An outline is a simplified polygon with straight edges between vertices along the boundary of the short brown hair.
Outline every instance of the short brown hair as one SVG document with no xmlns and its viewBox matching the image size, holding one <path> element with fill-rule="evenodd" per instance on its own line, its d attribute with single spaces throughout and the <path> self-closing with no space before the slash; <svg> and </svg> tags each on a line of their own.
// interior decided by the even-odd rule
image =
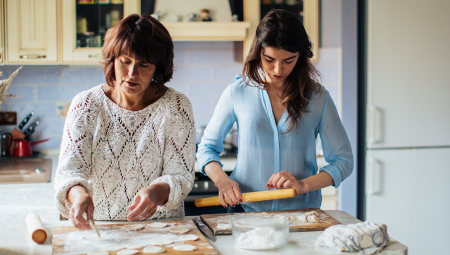
<svg viewBox="0 0 450 255">
<path fill-rule="evenodd" d="M 148 15 L 132 14 L 121 20 L 118 24 L 111 28 L 106 32 L 105 39 L 102 49 L 103 60 L 102 63 L 106 81 L 109 86 L 114 87 L 116 81 L 115 77 L 114 64 L 115 59 L 121 55 L 126 54 L 130 56 L 134 54 L 135 58 L 141 61 L 156 65 L 156 69 L 152 81 L 150 85 L 155 86 L 157 91 L 163 88 L 165 83 L 172 79 L 174 68 L 173 64 L 174 52 L 174 47 L 172 39 L 168 31 L 159 21 Z"/>
<path fill-rule="evenodd" d="M 295 15 L 288 11 L 280 9 L 272 9 L 263 19 L 257 28 L 255 37 L 248 55 L 245 61 L 243 71 L 243 76 L 244 82 L 248 85 L 265 89 L 267 82 L 260 74 L 262 67 L 260 56 L 262 48 L 272 46 L 290 52 L 299 54 L 298 60 L 292 72 L 285 80 L 282 89 L 282 104 L 288 115 L 289 125 L 286 133 L 297 129 L 300 124 L 302 116 L 307 112 L 307 104 L 309 103 L 312 92 L 321 93 L 320 74 L 309 61 L 314 56 L 311 50 L 313 46 L 300 19 Z"/>
</svg>

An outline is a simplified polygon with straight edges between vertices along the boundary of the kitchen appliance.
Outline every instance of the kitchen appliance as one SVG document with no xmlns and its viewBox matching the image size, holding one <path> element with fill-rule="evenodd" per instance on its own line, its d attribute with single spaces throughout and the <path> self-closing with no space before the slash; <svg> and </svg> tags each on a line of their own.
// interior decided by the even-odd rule
<svg viewBox="0 0 450 255">
<path fill-rule="evenodd" d="M 439 217 L 440 212 L 449 212 L 450 176 L 448 160 L 450 156 L 450 90 L 449 82 L 450 58 L 450 31 L 447 26 L 450 22 L 450 1 L 432 0 L 426 2 L 415 0 L 369 0 L 366 9 L 368 13 L 367 26 L 367 86 L 366 153 L 365 208 L 366 220 L 387 225 L 389 234 L 409 247 L 408 254 L 448 254 L 448 230 L 450 226 L 450 217 Z"/>
<path fill-rule="evenodd" d="M 242 196 L 242 203 L 249 202 L 253 202 L 270 200 L 287 198 L 296 196 L 296 191 L 293 189 L 281 189 L 279 190 L 273 190 L 253 192 L 243 193 Z M 221 203 L 218 196 L 215 197 L 203 198 L 195 200 L 194 204 L 198 207 L 217 206 L 221 205 Z M 226 200 L 224 201 L 229 204 Z"/>
<path fill-rule="evenodd" d="M 13 137 L 11 133 L 4 133 L 0 135 L 0 155 L 1 157 L 5 157 L 7 152 L 9 151 L 13 143 Z"/>
<path fill-rule="evenodd" d="M 222 205 L 218 206 L 204 207 L 200 208 L 195 206 L 194 201 L 197 199 L 218 196 L 218 189 L 215 185 L 214 182 L 200 172 L 195 172 L 195 178 L 193 188 L 184 201 L 185 209 L 185 216 L 191 216 L 196 215 L 205 214 L 226 213 L 228 211 Z M 231 175 L 232 171 L 225 171 L 226 175 Z"/>
</svg>

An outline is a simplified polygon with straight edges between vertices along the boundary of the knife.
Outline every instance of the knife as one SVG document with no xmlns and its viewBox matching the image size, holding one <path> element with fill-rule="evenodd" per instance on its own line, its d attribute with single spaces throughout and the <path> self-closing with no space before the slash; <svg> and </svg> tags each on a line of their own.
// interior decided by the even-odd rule
<svg viewBox="0 0 450 255">
<path fill-rule="evenodd" d="M 25 139 L 27 139 L 27 141 L 34 132 L 36 128 L 39 124 L 39 121 L 36 121 L 36 122 L 27 127 L 23 132 L 24 136 L 25 134 Z"/>
<path fill-rule="evenodd" d="M 199 216 L 195 217 L 192 220 L 197 227 L 200 231 L 204 235 L 210 239 L 211 241 L 216 242 L 217 239 L 213 232 L 202 222 Z"/>
<path fill-rule="evenodd" d="M 28 122 L 34 114 L 34 111 L 30 112 L 19 124 L 18 127 L 17 127 L 20 132 L 23 128 Z"/>
</svg>

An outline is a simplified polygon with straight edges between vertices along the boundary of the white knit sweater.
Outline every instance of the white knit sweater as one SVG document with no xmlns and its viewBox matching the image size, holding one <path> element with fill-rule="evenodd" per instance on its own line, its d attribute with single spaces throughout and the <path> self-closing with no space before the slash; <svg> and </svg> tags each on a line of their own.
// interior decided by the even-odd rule
<svg viewBox="0 0 450 255">
<path fill-rule="evenodd" d="M 126 220 L 126 216 L 130 212 L 127 208 L 138 191 L 152 184 L 163 182 L 170 185 L 169 199 L 164 206 L 158 206 L 157 211 L 151 219 L 184 216 L 184 199 L 192 189 L 194 178 L 195 146 L 195 130 L 192 109 L 189 99 L 184 95 L 171 88 L 157 101 L 144 109 L 137 111 L 131 111 L 120 107 L 109 99 L 100 85 L 86 91 L 82 92 L 76 96 L 72 102 L 66 119 L 54 185 L 56 193 L 56 205 L 63 216 L 67 217 L 71 205 L 67 199 L 67 193 L 70 188 L 77 184 L 85 187 L 93 199 L 95 208 L 94 215 L 94 220 Z"/>
</svg>

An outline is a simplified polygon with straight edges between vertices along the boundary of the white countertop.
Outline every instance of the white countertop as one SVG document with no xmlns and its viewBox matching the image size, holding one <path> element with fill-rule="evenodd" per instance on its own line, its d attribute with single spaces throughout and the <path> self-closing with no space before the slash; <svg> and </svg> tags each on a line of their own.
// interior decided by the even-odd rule
<svg viewBox="0 0 450 255">
<path fill-rule="evenodd" d="M 0 185 L 0 255 L 6 254 L 11 255 L 35 254 L 40 255 L 52 253 L 52 229 L 56 226 L 71 226 L 70 221 L 59 221 L 59 213 L 54 204 L 54 191 L 51 183 L 41 183 L 37 184 L 6 184 Z M 218 236 L 217 241 L 212 244 L 219 254 L 295 254 L 343 254 L 330 249 L 317 248 L 313 245 L 315 240 L 321 231 L 314 232 L 302 232 L 290 233 L 290 242 L 288 246 L 282 249 L 269 251 L 251 251 L 239 249 L 235 246 L 231 235 L 227 236 Z M 41 245 L 34 243 L 31 239 L 26 226 L 25 219 L 28 212 L 33 212 L 39 215 L 48 233 L 48 237 L 45 243 Z M 407 254 L 407 247 L 393 239 L 381 254 Z M 342 223 L 347 224 L 359 222 L 360 221 L 342 211 L 326 210 L 328 214 Z M 53 166 L 52 181 L 54 177 L 54 170 L 56 166 L 57 157 L 51 157 Z M 188 216 L 183 220 L 193 218 Z M 172 218 L 170 220 L 181 220 Z M 102 222 L 97 222 L 97 224 L 102 224 Z M 113 222 L 104 222 L 110 224 Z"/>
</svg>

